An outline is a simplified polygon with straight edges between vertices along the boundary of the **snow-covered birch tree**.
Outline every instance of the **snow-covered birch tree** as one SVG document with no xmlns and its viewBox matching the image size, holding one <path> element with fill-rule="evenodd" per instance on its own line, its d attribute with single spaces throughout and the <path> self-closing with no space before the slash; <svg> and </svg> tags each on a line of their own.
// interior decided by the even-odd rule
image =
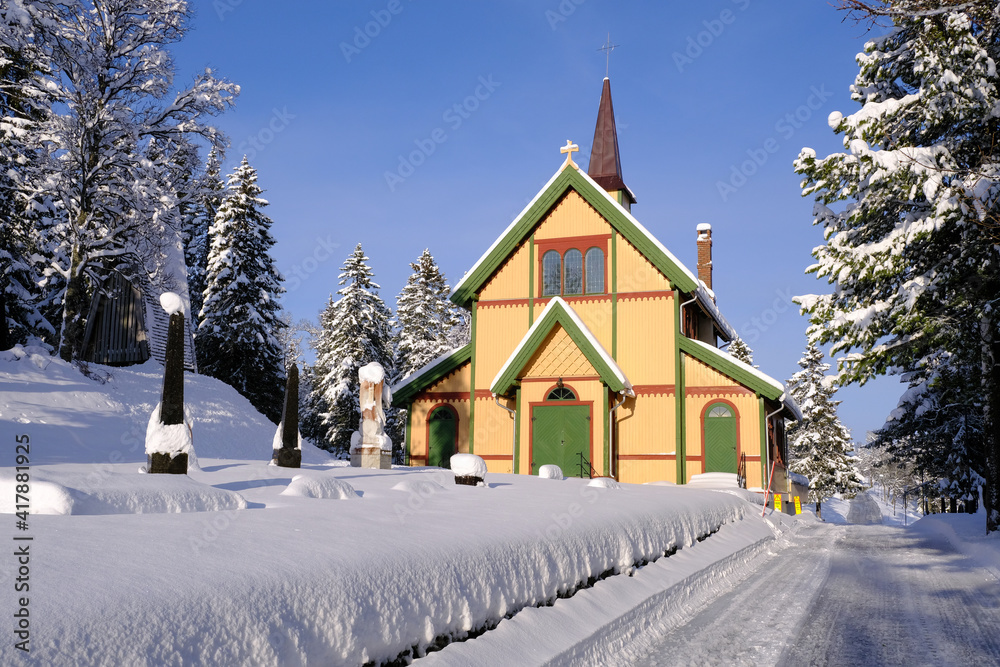
<svg viewBox="0 0 1000 667">
<path fill-rule="evenodd" d="M 358 370 L 370 362 L 380 362 L 389 378 L 394 377 L 392 335 L 390 323 L 391 313 L 379 295 L 380 286 L 372 280 L 374 274 L 368 263 L 369 259 L 359 243 L 346 260 L 339 278 L 338 300 L 332 297 L 320 317 L 321 332 L 315 343 L 316 362 L 312 370 L 313 394 L 309 402 L 311 410 L 322 410 L 322 442 L 317 444 L 341 456 L 346 456 L 350 448 L 351 433 L 359 429 L 360 419 Z M 394 441 L 394 448 L 401 444 Z"/>
<path fill-rule="evenodd" d="M 804 148 L 794 166 L 803 177 L 803 194 L 816 197 L 815 224 L 824 227 L 825 243 L 814 250 L 815 264 L 808 270 L 831 284 L 832 293 L 798 298 L 811 320 L 810 340 L 830 344 L 838 360 L 838 381 L 862 383 L 878 374 L 914 371 L 945 351 L 958 366 L 967 367 L 980 358 L 985 432 L 987 527 L 991 532 L 1000 526 L 1000 333 L 997 307 L 1000 296 L 999 252 L 994 234 L 1000 193 L 1000 159 L 996 145 L 1000 102 L 996 62 L 999 45 L 995 3 L 979 0 L 948 6 L 932 3 L 897 0 L 880 4 L 895 26 L 886 36 L 871 40 L 858 59 L 860 71 L 850 92 L 861 108 L 851 115 L 830 114 L 829 125 L 842 136 L 846 151 L 823 158 Z"/>
<path fill-rule="evenodd" d="M 225 140 L 205 118 L 231 107 L 239 86 L 219 80 L 207 69 L 190 86 L 174 92 L 175 66 L 168 47 L 185 36 L 191 11 L 184 0 L 68 0 L 64 2 L 16 2 L 17 21 L 4 27 L 4 34 L 30 33 L 29 42 L 44 56 L 47 67 L 43 75 L 22 81 L 26 95 L 46 99 L 52 112 L 38 122 L 31 133 L 39 154 L 21 185 L 34 199 L 33 206 L 46 218 L 40 227 L 49 256 L 47 288 L 61 311 L 59 354 L 68 359 L 77 355 L 82 336 L 86 305 L 94 284 L 126 254 L 156 265 L 141 267 L 151 274 L 176 271 L 184 260 L 174 257 L 178 234 L 177 193 L 163 178 L 167 164 L 150 162 L 149 141 L 181 146 L 196 136 L 220 146 Z"/>
<path fill-rule="evenodd" d="M 840 421 L 837 415 L 837 407 L 840 402 L 832 399 L 836 389 L 833 384 L 834 377 L 826 375 L 831 366 L 823 361 L 823 353 L 811 342 L 799 362 L 800 369 L 787 383 L 788 391 L 799 406 L 804 419 L 791 425 L 787 434 L 791 452 L 790 470 L 808 477 L 810 481 L 809 500 L 816 503 L 817 513 L 821 512 L 821 502 L 836 493 L 852 495 L 862 490 L 862 483 L 855 470 L 849 455 L 853 448 L 850 432 Z"/>
<path fill-rule="evenodd" d="M 277 424 L 280 420 L 285 377 L 283 348 L 278 336 L 284 324 L 280 318 L 279 295 L 284 292 L 282 280 L 269 253 L 274 244 L 270 229 L 273 223 L 261 210 L 269 203 L 260 197 L 262 190 L 257 184 L 257 174 L 245 158 L 229 178 L 226 192 L 210 231 L 211 245 L 208 261 L 207 283 L 196 340 L 200 371 L 221 380 L 235 388 L 253 404 L 256 409 Z"/>
</svg>

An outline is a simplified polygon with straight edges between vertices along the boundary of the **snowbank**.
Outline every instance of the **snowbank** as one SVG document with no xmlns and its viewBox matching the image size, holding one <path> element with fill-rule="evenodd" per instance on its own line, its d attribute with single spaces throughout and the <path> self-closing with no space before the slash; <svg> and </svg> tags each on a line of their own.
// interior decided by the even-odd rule
<svg viewBox="0 0 1000 667">
<path fill-rule="evenodd" d="M 450 456 L 450 468 L 456 476 L 467 477 L 476 477 L 481 479 L 485 479 L 487 472 L 487 467 L 485 461 L 480 457 L 473 454 L 460 453 Z"/>
<path fill-rule="evenodd" d="M 559 466 L 552 464 L 541 465 L 538 471 L 538 478 L 548 479 L 563 480 L 564 478 L 563 472 Z"/>
<path fill-rule="evenodd" d="M 295 496 L 307 498 L 340 500 L 347 499 L 357 499 L 358 495 L 354 488 L 348 483 L 328 475 L 311 473 L 302 473 L 294 476 L 286 489 L 280 493 L 284 496 Z"/>
</svg>

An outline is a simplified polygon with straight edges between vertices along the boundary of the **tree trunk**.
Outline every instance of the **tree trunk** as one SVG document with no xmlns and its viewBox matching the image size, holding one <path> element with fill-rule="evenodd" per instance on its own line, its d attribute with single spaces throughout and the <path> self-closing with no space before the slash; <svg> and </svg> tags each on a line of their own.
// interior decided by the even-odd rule
<svg viewBox="0 0 1000 667">
<path fill-rule="evenodd" d="M 79 248 L 74 245 L 72 257 L 69 280 L 63 297 L 63 316 L 59 355 L 65 362 L 78 358 L 84 332 L 83 313 L 86 306 L 86 288 L 82 273 L 79 268 L 81 261 Z"/>
<path fill-rule="evenodd" d="M 7 315 L 7 305 L 6 280 L 4 280 L 4 284 L 0 284 L 0 351 L 10 349 L 13 345 L 10 334 Z"/>
<path fill-rule="evenodd" d="M 983 320 L 984 346 L 984 381 L 986 392 L 986 405 L 984 419 L 986 466 L 983 498 L 987 516 L 987 533 L 1000 530 L 1000 338 L 996 333 L 993 319 L 988 317 Z"/>
<path fill-rule="evenodd" d="M 817 518 L 822 518 L 821 515 L 821 501 L 817 499 L 816 504 L 816 512 Z"/>
</svg>

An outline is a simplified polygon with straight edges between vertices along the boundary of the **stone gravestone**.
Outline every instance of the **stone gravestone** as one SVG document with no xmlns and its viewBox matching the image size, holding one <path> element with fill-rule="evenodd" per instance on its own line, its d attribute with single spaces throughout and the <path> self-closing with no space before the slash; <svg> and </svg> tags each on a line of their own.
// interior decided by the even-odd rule
<svg viewBox="0 0 1000 667">
<path fill-rule="evenodd" d="M 287 376 L 285 394 L 285 399 L 282 416 L 274 442 L 272 462 L 279 467 L 300 468 L 302 455 L 300 445 L 298 424 L 299 420 L 298 409 L 298 372 L 297 367 L 294 363 L 289 370 Z"/>
<path fill-rule="evenodd" d="M 147 429 L 146 448 L 148 460 L 147 471 L 151 473 L 186 474 L 188 465 L 188 452 L 191 448 L 191 432 L 184 419 L 184 349 L 185 321 L 180 296 L 169 292 L 161 295 L 161 304 L 170 315 L 161 399 L 158 417 L 155 410 Z"/>
<path fill-rule="evenodd" d="M 350 454 L 352 467 L 391 469 L 392 443 L 384 431 L 385 421 L 385 410 L 391 406 L 391 393 L 385 383 L 385 376 L 383 367 L 375 361 L 359 369 L 360 390 L 359 394 L 361 413 L 360 430 L 352 434 Z"/>
</svg>

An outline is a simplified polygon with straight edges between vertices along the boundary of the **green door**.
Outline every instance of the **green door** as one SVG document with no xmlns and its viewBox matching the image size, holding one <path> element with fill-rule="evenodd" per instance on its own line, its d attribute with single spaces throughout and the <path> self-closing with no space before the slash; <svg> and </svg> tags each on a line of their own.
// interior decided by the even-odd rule
<svg viewBox="0 0 1000 667">
<path fill-rule="evenodd" d="M 428 465 L 441 467 L 450 468 L 450 458 L 455 452 L 455 445 L 457 441 L 457 418 L 451 409 L 440 407 L 433 411 L 428 420 L 429 430 L 429 448 Z"/>
<path fill-rule="evenodd" d="M 590 434 L 591 430 L 590 413 L 590 405 L 546 405 L 534 407 L 532 413 L 532 472 L 536 474 L 540 466 L 548 464 L 558 465 L 566 477 L 590 477 Z"/>
<path fill-rule="evenodd" d="M 705 448 L 705 472 L 718 472 L 737 473 L 737 429 L 736 418 L 729 406 L 720 403 L 710 406 L 704 420 Z"/>
</svg>

